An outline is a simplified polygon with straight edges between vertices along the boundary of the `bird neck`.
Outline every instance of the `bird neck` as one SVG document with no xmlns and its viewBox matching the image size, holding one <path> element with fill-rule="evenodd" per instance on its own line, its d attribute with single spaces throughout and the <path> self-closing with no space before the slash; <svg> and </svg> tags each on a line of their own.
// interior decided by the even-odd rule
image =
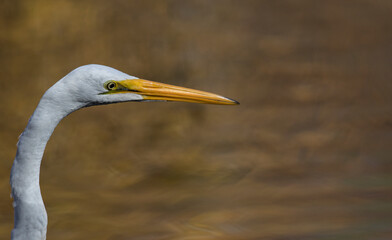
<svg viewBox="0 0 392 240">
<path fill-rule="evenodd" d="M 24 131 L 21 135 L 18 143 L 16 156 L 12 168 L 10 180 L 12 191 L 12 196 L 14 200 L 13 205 L 15 209 L 14 219 L 15 223 L 14 229 L 12 232 L 12 239 L 45 239 L 47 222 L 47 216 L 41 194 L 39 183 L 40 167 L 45 147 L 49 139 L 55 128 L 62 118 L 69 114 L 71 110 L 65 111 L 61 108 L 59 104 L 50 100 L 44 95 L 30 119 Z M 38 236 L 35 238 L 32 236 Z"/>
</svg>

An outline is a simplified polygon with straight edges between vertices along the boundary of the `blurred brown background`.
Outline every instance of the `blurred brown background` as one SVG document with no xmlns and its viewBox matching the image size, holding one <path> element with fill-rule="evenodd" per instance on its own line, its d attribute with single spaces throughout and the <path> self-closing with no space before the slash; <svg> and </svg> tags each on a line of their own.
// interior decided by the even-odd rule
<svg viewBox="0 0 392 240">
<path fill-rule="evenodd" d="M 241 101 L 240 106 L 219 106 L 178 103 L 130 103 L 89 108 L 73 113 L 61 122 L 48 144 L 42 165 L 41 185 L 49 216 L 48 239 L 338 239 L 392 239 L 392 66 L 392 2 L 388 0 L 324 1 L 201 0 L 143 1 L 51 1 L 47 0 L 29 1 L 1 0 L 0 5 L 0 113 L 0 235 L 3 240 L 9 238 L 13 223 L 9 183 L 9 174 L 16 149 L 16 142 L 44 91 L 74 68 L 89 63 L 105 64 L 137 77 L 215 92 Z"/>
</svg>

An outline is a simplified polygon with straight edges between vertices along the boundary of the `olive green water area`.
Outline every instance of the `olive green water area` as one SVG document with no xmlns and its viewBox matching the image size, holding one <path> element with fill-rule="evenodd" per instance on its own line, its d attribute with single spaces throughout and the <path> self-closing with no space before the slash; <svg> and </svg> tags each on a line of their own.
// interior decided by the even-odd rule
<svg viewBox="0 0 392 240">
<path fill-rule="evenodd" d="M 13 211 L 10 197 L 9 173 L 16 150 L 16 142 L 44 91 L 77 66 L 92 63 L 104 64 L 141 78 L 213 92 L 238 100 L 241 106 L 220 106 L 185 103 L 129 103 L 86 108 L 71 114 L 59 124 L 47 146 L 41 168 L 41 188 L 49 218 L 47 239 L 181 240 L 185 239 L 226 240 L 269 240 L 298 239 L 345 240 L 392 239 L 392 70 L 392 2 L 379 0 L 335 1 L 264 1 L 260 0 L 174 1 L 26 1 L 0 1 L 0 84 L 2 91 L 0 98 L 0 239 L 8 239 L 13 225 Z"/>
</svg>

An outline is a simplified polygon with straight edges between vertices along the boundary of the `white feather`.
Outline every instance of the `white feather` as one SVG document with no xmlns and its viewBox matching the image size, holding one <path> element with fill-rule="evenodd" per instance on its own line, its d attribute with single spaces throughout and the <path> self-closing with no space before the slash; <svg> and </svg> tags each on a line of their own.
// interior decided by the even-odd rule
<svg viewBox="0 0 392 240">
<path fill-rule="evenodd" d="M 99 65 L 87 65 L 78 68 L 71 72 L 46 91 L 29 121 L 24 131 L 20 136 L 17 145 L 17 151 L 11 173 L 10 181 L 12 191 L 11 195 L 14 199 L 13 204 L 15 211 L 15 225 L 11 235 L 11 239 L 16 240 L 42 240 L 46 239 L 47 220 L 47 215 L 40 190 L 39 182 L 40 166 L 45 147 L 57 124 L 66 116 L 74 111 L 84 107 L 100 104 L 107 104 L 126 101 L 141 100 L 142 96 L 133 93 L 119 94 L 99 94 L 106 91 L 102 85 L 109 80 L 117 80 L 134 79 L 135 77 L 126 74 L 110 67 Z"/>
</svg>

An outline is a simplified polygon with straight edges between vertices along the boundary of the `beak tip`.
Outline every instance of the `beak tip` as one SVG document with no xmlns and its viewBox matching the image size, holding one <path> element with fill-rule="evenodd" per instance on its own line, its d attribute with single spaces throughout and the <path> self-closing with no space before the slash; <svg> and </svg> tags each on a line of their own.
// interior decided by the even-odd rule
<svg viewBox="0 0 392 240">
<path fill-rule="evenodd" d="M 233 99 L 225 97 L 227 100 L 231 101 L 233 105 L 240 105 L 240 102 L 237 101 Z"/>
</svg>

